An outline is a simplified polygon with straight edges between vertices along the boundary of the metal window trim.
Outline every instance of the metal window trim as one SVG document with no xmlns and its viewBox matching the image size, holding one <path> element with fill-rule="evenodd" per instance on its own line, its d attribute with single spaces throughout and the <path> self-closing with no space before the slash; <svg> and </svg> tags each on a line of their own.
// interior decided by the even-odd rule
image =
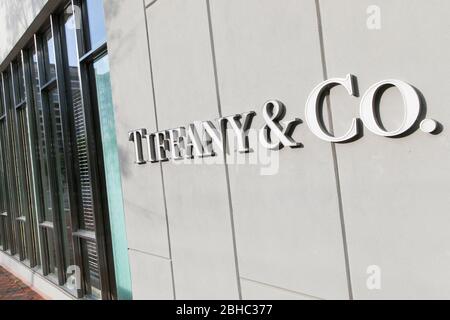
<svg viewBox="0 0 450 320">
<path fill-rule="evenodd" d="M 57 78 L 55 77 L 45 83 L 40 86 L 41 93 L 43 91 L 47 92 L 52 90 L 56 88 L 57 86 Z"/>
<path fill-rule="evenodd" d="M 92 62 L 103 55 L 107 50 L 107 42 L 105 41 L 106 42 L 102 42 L 94 48 L 86 53 L 81 57 L 79 59 L 80 63 L 83 64 Z"/>
<path fill-rule="evenodd" d="M 54 227 L 54 223 L 49 221 L 45 221 L 41 223 L 40 222 L 39 227 L 41 228 L 48 229 L 52 229 L 53 231 Z"/>
<path fill-rule="evenodd" d="M 81 239 L 91 241 L 89 242 L 97 243 L 95 232 L 84 230 L 79 230 L 75 232 L 73 232 L 73 236 Z"/>
</svg>

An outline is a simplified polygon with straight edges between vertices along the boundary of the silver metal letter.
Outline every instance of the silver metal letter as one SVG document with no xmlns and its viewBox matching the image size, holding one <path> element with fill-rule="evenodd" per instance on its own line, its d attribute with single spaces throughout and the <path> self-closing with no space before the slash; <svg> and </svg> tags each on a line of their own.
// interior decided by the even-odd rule
<svg viewBox="0 0 450 320">
<path fill-rule="evenodd" d="M 184 144 L 186 137 L 186 131 L 184 127 L 180 127 L 180 128 L 168 130 L 169 137 L 170 143 L 171 156 L 172 160 L 180 160 L 184 159 L 182 154 L 181 149 L 185 149 Z"/>
<path fill-rule="evenodd" d="M 185 158 L 188 159 L 192 159 L 196 155 L 201 158 L 203 153 L 202 146 L 200 139 L 198 135 L 197 129 L 195 124 L 190 124 L 188 127 L 187 131 L 185 149 L 186 147 L 186 153 Z"/>
<path fill-rule="evenodd" d="M 339 143 L 346 142 L 353 139 L 358 136 L 358 119 L 356 118 L 352 119 L 352 123 L 347 133 L 339 137 L 332 136 L 323 125 L 323 117 L 322 113 L 323 107 L 323 96 L 326 91 L 337 85 L 342 85 L 351 96 L 356 96 L 355 89 L 356 79 L 353 75 L 349 74 L 344 78 L 334 78 L 323 82 L 314 88 L 307 101 L 305 114 L 307 125 L 314 134 L 321 139 L 328 142 Z"/>
<path fill-rule="evenodd" d="M 283 128 L 279 121 L 285 116 L 286 108 L 282 102 L 275 100 L 271 100 L 266 103 L 263 108 L 263 117 L 266 124 L 260 131 L 260 142 L 263 147 L 272 150 L 281 150 L 284 146 L 294 148 L 302 145 L 293 140 L 291 136 L 296 126 L 302 122 L 298 119 L 285 123 L 286 128 Z M 274 135 L 279 140 L 274 143 L 273 137 Z"/>
<path fill-rule="evenodd" d="M 134 142 L 135 150 L 135 155 L 136 159 L 135 163 L 140 165 L 146 163 L 143 153 L 142 139 L 146 134 L 147 133 L 146 129 L 136 129 L 138 130 L 133 130 L 129 132 L 129 140 L 130 142 Z"/>
<path fill-rule="evenodd" d="M 167 161 L 168 161 L 167 152 L 168 152 L 170 147 L 169 142 L 168 136 L 169 136 L 167 131 L 160 131 L 162 132 L 155 133 L 155 139 L 157 160 L 162 162 Z"/>
<path fill-rule="evenodd" d="M 147 148 L 148 150 L 149 160 L 152 164 L 160 161 L 157 159 L 155 143 L 155 134 L 147 134 L 143 137 L 147 140 Z"/>
<path fill-rule="evenodd" d="M 206 141 L 204 141 L 206 145 L 203 152 L 202 157 L 209 157 L 217 155 L 214 151 L 213 143 L 219 148 L 221 152 L 223 152 L 225 143 L 224 137 L 225 137 L 220 121 L 219 122 L 220 128 L 218 129 L 215 127 L 212 121 L 206 121 L 202 123 L 202 127 L 206 135 Z"/>
<path fill-rule="evenodd" d="M 385 80 L 377 83 L 368 89 L 362 98 L 360 110 L 362 120 L 365 126 L 372 132 L 377 135 L 387 137 L 395 137 L 405 133 L 414 126 L 420 114 L 421 108 L 421 104 L 419 96 L 416 90 L 412 86 L 405 82 L 391 79 L 392 80 Z M 392 131 L 388 131 L 381 127 L 380 122 L 377 115 L 378 115 L 376 101 L 378 93 L 381 89 L 390 86 L 395 86 L 401 93 L 404 103 L 404 118 L 401 126 L 397 129 Z"/>
<path fill-rule="evenodd" d="M 256 113 L 252 111 L 245 113 L 226 117 L 219 119 L 219 122 L 225 131 L 228 123 L 230 124 L 232 129 L 234 132 L 237 139 L 237 145 L 239 153 L 246 153 L 250 152 L 249 140 L 248 137 L 249 131 L 251 127 L 252 121 L 256 114 Z M 241 119 L 244 119 L 244 123 L 242 125 Z"/>
</svg>

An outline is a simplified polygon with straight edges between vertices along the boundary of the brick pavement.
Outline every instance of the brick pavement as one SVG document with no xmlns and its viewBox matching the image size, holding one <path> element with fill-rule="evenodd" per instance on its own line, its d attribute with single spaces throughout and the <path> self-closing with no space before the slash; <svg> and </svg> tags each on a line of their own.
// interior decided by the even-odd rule
<svg viewBox="0 0 450 320">
<path fill-rule="evenodd" d="M 42 300 L 44 299 L 22 282 L 4 269 L 0 266 L 0 300 Z"/>
</svg>

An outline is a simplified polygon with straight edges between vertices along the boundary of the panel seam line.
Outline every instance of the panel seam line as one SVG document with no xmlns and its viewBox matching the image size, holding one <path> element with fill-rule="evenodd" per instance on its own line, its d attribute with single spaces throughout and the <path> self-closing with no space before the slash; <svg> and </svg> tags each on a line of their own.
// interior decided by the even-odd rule
<svg viewBox="0 0 450 320">
<path fill-rule="evenodd" d="M 339 169 L 337 156 L 337 152 L 335 144 L 331 142 L 331 147 L 335 179 L 339 210 L 341 230 L 343 244 L 345 264 L 348 292 L 350 301 L 354 299 L 353 294 L 348 247 L 344 214 L 342 194 Z M 317 24 L 319 36 L 321 59 L 324 81 L 328 79 L 328 73 L 326 59 L 324 40 L 322 20 L 320 5 L 320 0 L 315 0 L 317 20 Z M 331 100 L 328 94 L 326 98 L 327 110 L 329 120 L 330 130 L 332 132 L 334 131 L 331 107 Z"/>
<path fill-rule="evenodd" d="M 163 196 L 165 215 L 168 245 L 171 273 L 172 283 L 173 297 L 176 301 L 176 291 L 173 261 L 172 256 L 172 252 L 170 232 L 169 215 L 168 216 L 167 200 L 164 171 L 161 162 L 160 165 L 160 170 Z M 154 107 L 155 120 L 156 130 L 159 131 L 159 124 L 157 110 L 157 103 L 155 85 L 151 52 L 150 37 L 148 20 L 147 15 L 147 9 L 145 4 L 145 0 L 142 0 L 144 13 L 145 27 L 146 29 L 147 45 L 149 64 L 152 89 L 152 95 Z M 155 1 L 150 4 L 156 3 Z"/>
<path fill-rule="evenodd" d="M 321 298 L 305 293 L 304 293 L 297 291 L 288 289 L 278 286 L 264 282 L 252 279 L 247 278 L 245 277 L 241 277 L 241 279 L 246 281 L 255 283 L 263 286 L 273 288 L 282 291 L 288 292 L 294 294 L 303 296 L 308 297 L 314 299 L 320 300 L 324 300 L 325 299 Z"/>
<path fill-rule="evenodd" d="M 228 162 L 227 164 L 226 148 L 224 148 L 223 156 L 224 162 L 226 180 L 228 197 L 230 216 L 231 227 L 233 246 L 234 255 L 235 261 L 235 268 L 238 291 L 239 299 L 242 300 L 242 290 L 241 285 L 239 265 L 237 249 L 237 244 L 235 227 L 234 214 L 232 199 L 229 171 Z M 218 107 L 219 117 L 223 117 L 219 84 L 217 63 L 215 47 L 212 21 L 210 4 L 210 0 L 205 0 L 206 4 L 208 22 L 210 41 L 211 50 L 215 84 L 217 103 Z"/>
</svg>

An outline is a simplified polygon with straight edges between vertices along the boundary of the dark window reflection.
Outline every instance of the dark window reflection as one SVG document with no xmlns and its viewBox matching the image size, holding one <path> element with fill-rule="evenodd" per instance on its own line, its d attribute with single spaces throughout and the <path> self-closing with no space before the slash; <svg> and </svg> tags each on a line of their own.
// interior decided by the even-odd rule
<svg viewBox="0 0 450 320">
<path fill-rule="evenodd" d="M 75 20 L 70 6 L 65 13 L 65 21 L 64 25 L 65 39 L 68 55 L 66 63 L 66 68 L 70 82 L 70 89 L 69 93 L 71 108 L 73 111 L 75 125 L 76 147 L 77 151 L 76 158 L 78 165 L 80 179 L 79 184 L 81 191 L 81 207 L 80 222 L 81 228 L 90 231 L 95 231 L 94 204 L 92 188 L 92 178 L 91 169 L 89 163 L 89 153 L 88 146 L 85 114 L 81 92 L 78 63 L 76 52 L 77 49 L 76 44 Z"/>
<path fill-rule="evenodd" d="M 16 103 L 17 104 L 21 102 L 25 99 L 25 95 L 24 78 L 23 70 L 21 60 L 19 60 L 13 64 L 14 73 L 14 77 L 15 79 L 14 84 Z"/>
<path fill-rule="evenodd" d="M 43 219 L 46 221 L 53 222 L 53 215 L 50 194 L 50 185 L 48 169 L 47 149 L 43 110 L 41 100 L 41 95 L 39 83 L 38 66 L 38 61 L 36 52 L 33 49 L 31 56 L 32 58 L 31 65 L 34 101 L 37 130 L 37 139 L 39 139 L 39 143 L 35 146 L 37 158 L 39 162 L 40 166 L 42 189 L 44 204 L 44 215 Z"/>
<path fill-rule="evenodd" d="M 45 33 L 44 42 L 44 48 L 45 68 L 45 72 L 46 80 L 48 81 L 56 77 L 56 61 L 55 56 L 54 39 L 51 30 L 49 30 Z"/>
<path fill-rule="evenodd" d="M 63 226 L 63 243 L 66 265 L 73 265 L 73 261 L 74 257 L 72 243 L 72 236 L 70 202 L 67 173 L 65 162 L 65 157 L 64 140 L 62 124 L 61 111 L 58 91 L 55 89 L 49 92 L 50 111 L 53 112 L 54 122 L 53 128 L 56 134 L 55 136 L 54 147 L 53 151 L 58 165 L 58 170 L 57 175 L 60 180 L 60 195 L 61 215 Z"/>
<path fill-rule="evenodd" d="M 100 274 L 100 270 L 97 252 L 97 244 L 91 241 L 86 241 L 82 240 L 82 250 L 83 258 L 87 263 L 87 280 L 86 278 L 87 286 L 87 292 L 92 298 L 101 299 L 101 289 Z"/>
</svg>

